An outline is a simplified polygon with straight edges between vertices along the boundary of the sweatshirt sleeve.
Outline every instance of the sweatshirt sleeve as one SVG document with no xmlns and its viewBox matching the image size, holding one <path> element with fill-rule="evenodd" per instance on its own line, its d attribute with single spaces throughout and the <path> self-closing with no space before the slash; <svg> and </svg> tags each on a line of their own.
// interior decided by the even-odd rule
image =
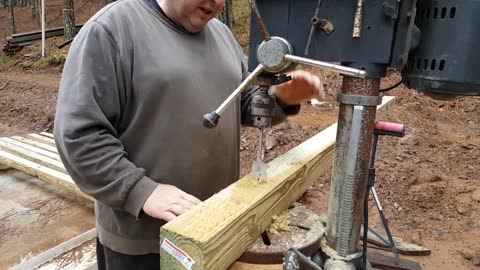
<svg viewBox="0 0 480 270">
<path fill-rule="evenodd" d="M 54 127 L 55 140 L 61 159 L 72 178 L 82 191 L 99 201 L 115 209 L 127 212 L 138 217 L 146 200 L 156 187 L 158 183 L 147 177 L 144 169 L 138 167 L 130 161 L 119 137 L 118 125 L 122 116 L 122 108 L 126 101 L 126 92 L 130 80 L 123 69 L 118 50 L 110 34 L 102 25 L 94 20 L 85 25 L 76 37 L 68 54 L 61 81 Z"/>
</svg>

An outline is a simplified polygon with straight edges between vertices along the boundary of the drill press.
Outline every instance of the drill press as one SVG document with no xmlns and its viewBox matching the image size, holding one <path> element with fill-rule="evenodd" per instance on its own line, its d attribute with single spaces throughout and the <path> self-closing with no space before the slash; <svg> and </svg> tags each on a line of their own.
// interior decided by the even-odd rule
<svg viewBox="0 0 480 270">
<path fill-rule="evenodd" d="M 261 0 L 257 2 L 249 0 L 252 7 L 250 42 L 249 69 L 254 71 L 216 111 L 205 115 L 204 125 L 211 127 L 215 126 L 224 108 L 261 74 L 277 75 L 285 73 L 292 64 L 305 64 L 341 73 L 344 77 L 341 91 L 337 98 L 340 104 L 334 164 L 329 203 L 327 229 L 321 248 L 328 258 L 323 267 L 327 269 L 363 269 L 357 260 L 361 256 L 358 247 L 363 210 L 376 111 L 375 107 L 379 104 L 380 79 L 386 75 L 387 68 L 402 70 L 402 83 L 434 98 L 448 100 L 463 96 L 480 96 L 480 52 L 475 46 L 480 40 L 478 33 L 480 2 L 476 0 L 447 0 L 443 1 L 429 0 L 361 0 L 355 1 L 337 0 Z M 310 58 L 298 57 L 298 52 L 302 52 Z M 342 65 L 327 64 L 339 61 Z"/>
</svg>

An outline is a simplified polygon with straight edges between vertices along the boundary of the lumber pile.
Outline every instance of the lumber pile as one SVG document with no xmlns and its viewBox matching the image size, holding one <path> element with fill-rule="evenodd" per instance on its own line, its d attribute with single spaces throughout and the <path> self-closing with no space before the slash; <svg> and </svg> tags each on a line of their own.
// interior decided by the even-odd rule
<svg viewBox="0 0 480 270">
<path fill-rule="evenodd" d="M 282 212 L 302 195 L 317 180 L 319 176 L 331 167 L 333 159 L 334 147 L 336 137 L 337 123 L 320 132 L 320 133 L 272 161 L 268 165 L 266 178 L 259 178 L 249 174 L 176 219 L 162 227 L 160 234 L 161 256 L 161 268 L 170 270 L 183 269 L 193 269 L 198 270 L 205 269 L 227 269 L 259 236 L 268 226 L 273 216 Z M 381 115 L 393 105 L 393 97 L 383 97 L 383 103 L 377 109 L 377 116 Z"/>
<path fill-rule="evenodd" d="M 87 199 L 93 201 L 93 198 L 80 191 L 67 172 L 58 154 L 52 134 L 46 132 L 38 134 L 31 134 L 20 136 L 4 137 L 0 138 L 0 164 L 11 167 L 36 177 L 44 181 L 52 184 L 62 189 Z"/>
<path fill-rule="evenodd" d="M 2 49 L 5 55 L 13 55 L 24 47 L 35 43 L 42 39 L 41 31 L 34 31 L 30 32 L 15 34 L 11 36 L 7 37 L 7 41 L 4 44 Z M 58 36 L 63 36 L 64 32 L 64 27 L 60 27 L 56 28 L 49 29 L 45 31 L 45 37 L 48 38 Z M 83 25 L 83 24 L 76 26 L 78 32 Z"/>
</svg>

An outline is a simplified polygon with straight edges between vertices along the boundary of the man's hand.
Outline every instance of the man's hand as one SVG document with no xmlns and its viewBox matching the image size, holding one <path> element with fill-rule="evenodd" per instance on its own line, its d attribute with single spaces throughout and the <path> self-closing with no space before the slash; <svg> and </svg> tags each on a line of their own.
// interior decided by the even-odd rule
<svg viewBox="0 0 480 270">
<path fill-rule="evenodd" d="M 193 196 L 184 192 L 176 187 L 171 185 L 159 184 L 148 198 L 144 204 L 143 209 L 144 212 L 152 217 L 164 220 L 168 222 L 192 208 L 196 205 L 202 201 Z"/>
<path fill-rule="evenodd" d="M 321 81 L 319 77 L 310 73 L 306 71 L 301 70 L 297 70 L 286 75 L 292 76 L 292 80 L 282 84 L 275 86 L 275 94 L 277 98 L 287 105 L 295 105 L 303 103 L 305 101 L 315 98 L 324 99 L 325 97 L 323 86 Z"/>
</svg>

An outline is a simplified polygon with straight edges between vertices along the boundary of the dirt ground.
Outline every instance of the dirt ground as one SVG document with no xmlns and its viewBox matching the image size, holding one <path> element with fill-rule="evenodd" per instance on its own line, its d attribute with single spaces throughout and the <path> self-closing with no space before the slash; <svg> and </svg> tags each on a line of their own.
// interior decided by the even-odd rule
<svg viewBox="0 0 480 270">
<path fill-rule="evenodd" d="M 91 229 L 95 226 L 95 220 L 92 203 L 63 191 L 34 177 L 13 169 L 0 170 L 0 269 L 6 269 L 60 244 Z M 56 263 L 61 265 L 61 261 Z"/>
<path fill-rule="evenodd" d="M 396 96 L 396 105 L 382 120 L 406 124 L 408 134 L 403 138 L 381 138 L 376 161 L 377 169 L 376 187 L 392 229 L 394 236 L 432 249 L 432 255 L 423 257 L 410 257 L 410 259 L 420 262 L 425 269 L 444 269 L 449 270 L 480 269 L 480 98 L 464 98 L 453 101 L 437 101 L 402 86 L 388 93 Z M 32 132 L 52 131 L 61 68 L 38 69 L 31 65 L 38 59 L 38 44 L 24 50 L 8 64 L 0 64 L 0 137 Z M 322 79 L 328 95 L 326 102 L 319 107 L 304 105 L 299 115 L 289 118 L 286 122 L 267 130 L 267 148 L 264 159 L 270 160 L 283 153 L 337 121 L 337 104 L 333 98 L 341 85 L 341 77 L 330 73 L 318 72 Z M 327 211 L 330 172 L 318 179 L 317 184 L 307 191 L 301 200 L 319 213 Z M 251 163 L 255 158 L 258 140 L 256 131 L 246 128 L 242 131 L 241 154 L 241 174 L 246 174 L 251 169 Z M 399 74 L 391 72 L 381 85 L 388 86 L 399 80 Z M 373 224 L 379 224 L 379 218 L 372 203 L 370 209 Z M 32 30 L 36 24 L 24 22 L 18 31 Z M 50 49 L 62 42 L 60 38 L 49 42 Z M 5 10 L 0 8 L 0 22 L 5 19 Z M 75 2 L 78 8 L 89 1 L 80 0 Z M 96 8 L 92 8 L 84 14 L 93 14 Z M 31 10 L 24 8 L 22 12 L 26 14 Z M 0 31 L 0 38 L 4 38 L 4 33 Z M 4 247 L 0 241 L 0 249 L 4 251 Z M 8 233 L 3 228 L 0 234 Z M 2 213 L 0 220 L 6 217 Z"/>
<path fill-rule="evenodd" d="M 480 98 L 467 98 L 449 102 L 432 100 L 422 94 L 402 88 L 388 93 L 397 96 L 395 107 L 383 119 L 389 121 L 405 123 L 408 135 L 403 138 L 381 138 L 379 146 L 377 160 L 377 189 L 395 236 L 432 249 L 432 256 L 412 258 L 422 263 L 425 269 L 478 269 L 480 257 L 480 190 L 479 183 L 480 164 Z M 29 132 L 52 131 L 56 99 L 60 75 L 56 70 L 34 71 L 16 67 L 4 68 L 0 76 L 0 137 Z M 265 160 L 272 159 L 314 135 L 337 120 L 337 106 L 332 97 L 340 86 L 341 78 L 330 74 L 322 76 L 329 98 L 320 108 L 305 104 L 300 114 L 267 131 L 267 138 L 270 149 L 266 151 Z M 319 213 L 326 212 L 327 206 L 330 174 L 325 174 L 301 199 Z M 241 153 L 242 157 L 242 174 L 247 173 L 254 158 L 258 139 L 255 130 L 245 128 L 242 133 Z M 392 73 L 383 84 L 388 85 L 398 80 L 398 74 Z M 378 222 L 374 206 L 371 205 L 372 220 Z"/>
</svg>

